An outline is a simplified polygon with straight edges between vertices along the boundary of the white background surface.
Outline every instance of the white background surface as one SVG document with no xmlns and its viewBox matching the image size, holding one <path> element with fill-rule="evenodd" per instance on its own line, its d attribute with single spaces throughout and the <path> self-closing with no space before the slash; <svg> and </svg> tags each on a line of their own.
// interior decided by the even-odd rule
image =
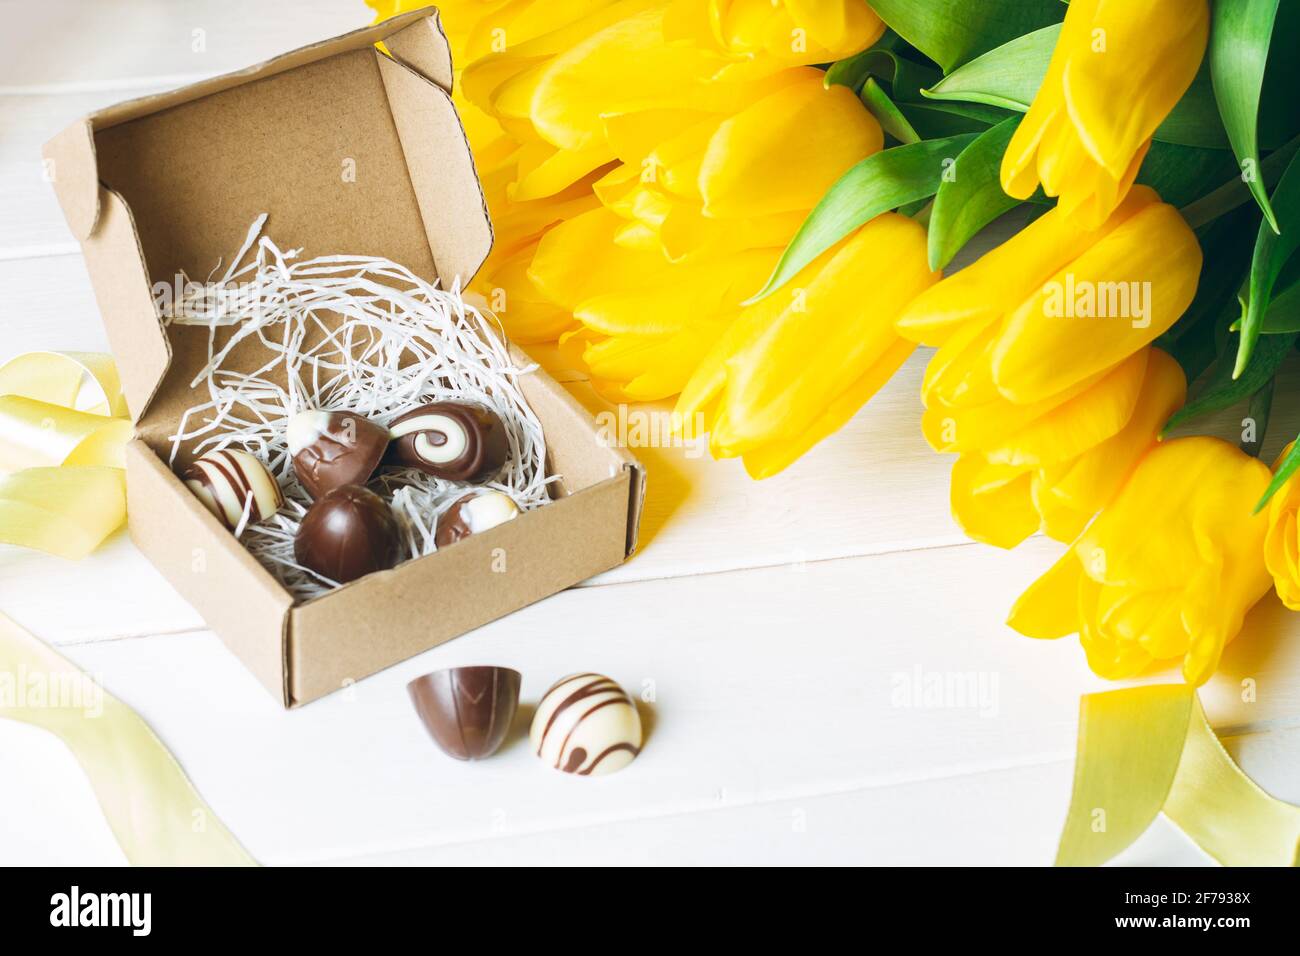
<svg viewBox="0 0 1300 956">
<path fill-rule="evenodd" d="M 1037 537 L 1010 554 L 966 542 L 947 514 L 947 459 L 929 452 L 920 436 L 918 387 L 925 356 L 919 354 L 848 427 L 778 478 L 753 484 L 736 464 L 686 458 L 680 450 L 638 449 L 651 474 L 641 553 L 628 564 L 292 713 L 283 712 L 121 534 L 80 564 L 0 546 L 0 609 L 75 660 L 141 713 L 178 757 L 200 791 L 256 858 L 266 863 L 749 863 L 1050 864 L 1068 802 L 1078 696 L 1099 688 L 1074 640 L 1035 643 L 1001 623 L 1016 594 L 1058 554 L 1061 546 Z M 41 170 L 39 144 L 79 115 L 112 102 L 237 68 L 369 21 L 361 0 L 192 0 L 4 0 L 0 16 L 0 359 L 32 348 L 107 349 L 86 272 Z M 529 754 L 521 727 L 500 756 L 467 766 L 443 757 L 424 736 L 403 690 L 406 680 L 432 669 L 470 663 L 508 664 L 524 673 L 522 721 L 551 681 L 571 671 L 598 670 L 646 697 L 647 746 L 632 768 L 606 778 L 578 779 L 550 771 Z M 1256 610 L 1202 697 L 1212 721 L 1255 780 L 1281 798 L 1300 803 L 1300 642 L 1296 619 L 1269 597 Z M 79 767 L 55 737 L 0 720 L 0 863 L 112 863 L 123 861 Z M 899 689 L 934 675 L 976 675 L 988 696 L 973 706 L 908 706 Z M 1119 863 L 1199 865 L 1206 859 L 1162 818 Z M 1272 448 L 1297 419 L 1277 412 Z M 570 374 L 574 394 L 595 407 L 589 387 Z M 1241 681 L 1256 681 L 1258 700 L 1242 702 Z M 206 30 L 206 51 L 191 51 L 195 29 Z M 1239 414 L 1219 419 L 1226 434 Z"/>
</svg>

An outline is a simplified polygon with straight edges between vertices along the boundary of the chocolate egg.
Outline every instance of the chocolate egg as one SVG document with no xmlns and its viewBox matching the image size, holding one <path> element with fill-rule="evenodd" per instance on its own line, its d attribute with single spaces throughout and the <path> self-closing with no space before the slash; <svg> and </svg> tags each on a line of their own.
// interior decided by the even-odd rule
<svg viewBox="0 0 1300 956">
<path fill-rule="evenodd" d="M 531 723 L 530 742 L 536 754 L 553 768 L 580 775 L 596 775 L 614 772 L 628 765 L 641 750 L 642 730 L 639 714 L 632 700 L 620 686 L 609 678 L 593 673 L 570 675 L 555 683 L 541 699 Z"/>
<path fill-rule="evenodd" d="M 250 522 L 262 521 L 276 513 L 284 505 L 284 498 L 275 479 L 261 461 L 249 453 L 234 448 L 207 453 L 192 462 L 182 475 L 184 482 L 208 509 L 230 530 L 234 531 L 248 506 Z"/>
<path fill-rule="evenodd" d="M 382 459 L 388 444 L 388 433 L 384 427 L 356 413 L 345 411 L 327 411 L 312 409 L 295 413 L 288 421 L 286 435 L 289 452 L 299 481 L 312 497 L 318 497 L 345 484 L 364 484 Z"/>
<path fill-rule="evenodd" d="M 457 760 L 478 760 L 492 755 L 500 746 L 509 732 L 518 705 L 521 681 L 521 674 L 513 669 L 491 666 L 468 666 L 437 671 L 412 680 L 408 685 L 408 691 L 420 719 L 439 748 Z"/>
<path fill-rule="evenodd" d="M 354 580 L 374 571 L 393 568 L 401 554 L 399 528 L 392 510 L 377 494 L 357 485 L 345 485 L 327 492 L 309 508 L 294 539 L 294 552 L 298 563 L 340 584 Z"/>
<path fill-rule="evenodd" d="M 516 517 L 520 512 L 513 499 L 503 493 L 493 490 L 485 490 L 467 494 L 456 501 L 439 517 L 435 534 L 435 543 L 438 548 L 443 548 L 473 534 L 488 530 Z"/>
<path fill-rule="evenodd" d="M 478 406 L 444 402 L 427 404 L 405 413 L 389 424 L 389 435 L 392 440 L 388 455 L 390 463 L 417 468 L 436 477 L 456 481 L 482 481 L 499 470 L 506 461 L 509 444 L 504 424 L 494 412 Z"/>
</svg>

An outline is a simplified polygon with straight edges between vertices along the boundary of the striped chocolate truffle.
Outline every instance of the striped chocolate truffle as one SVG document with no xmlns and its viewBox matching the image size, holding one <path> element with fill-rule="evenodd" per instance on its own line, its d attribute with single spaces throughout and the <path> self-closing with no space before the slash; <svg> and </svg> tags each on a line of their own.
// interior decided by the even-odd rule
<svg viewBox="0 0 1300 956">
<path fill-rule="evenodd" d="M 234 449 L 226 449 L 207 453 L 191 463 L 182 476 L 185 483 L 204 505 L 211 512 L 230 530 L 236 529 L 248 506 L 250 522 L 262 521 L 276 513 L 284 505 L 284 498 L 274 478 L 260 460 L 246 452 Z"/>
<path fill-rule="evenodd" d="M 638 711 L 629 695 L 614 681 L 598 674 L 584 673 L 563 678 L 550 688 L 539 703 L 530 727 L 530 742 L 538 757 L 556 769 L 580 775 L 610 774 L 628 765 L 639 753 L 642 742 L 642 730 Z"/>
</svg>

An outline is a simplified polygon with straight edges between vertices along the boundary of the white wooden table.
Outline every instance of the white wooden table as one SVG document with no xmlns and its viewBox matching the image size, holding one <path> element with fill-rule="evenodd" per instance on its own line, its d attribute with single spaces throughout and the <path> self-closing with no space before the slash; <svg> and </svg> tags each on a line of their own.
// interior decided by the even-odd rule
<svg viewBox="0 0 1300 956">
<path fill-rule="evenodd" d="M 630 563 L 297 711 L 283 712 L 121 534 L 81 564 L 0 547 L 0 609 L 68 655 L 144 716 L 174 752 L 210 804 L 258 859 L 266 863 L 728 863 L 1049 864 L 1069 797 L 1078 696 L 1104 686 L 1088 672 L 1076 641 L 1034 642 L 1002 624 L 1014 596 L 1059 553 L 1060 546 L 1037 537 L 1010 554 L 966 542 L 947 513 L 947 460 L 930 452 L 920 437 L 918 386 L 925 356 L 919 354 L 847 428 L 775 480 L 751 483 L 735 462 L 715 463 L 668 449 L 639 449 L 651 472 L 641 553 Z M 39 144 L 71 120 L 101 105 L 236 68 L 369 20 L 361 0 L 191 0 L 1 0 L 0 25 L 0 358 L 33 348 L 107 349 L 83 264 L 42 173 Z M 465 766 L 442 756 L 425 737 L 403 690 L 407 680 L 430 669 L 493 662 L 521 670 L 525 705 L 563 673 L 594 669 L 654 698 L 646 750 L 630 769 L 603 779 L 574 779 L 539 766 L 520 737 L 492 761 Z M 1255 780 L 1282 799 L 1300 802 L 1300 625 L 1270 597 L 1254 613 L 1203 696 L 1212 721 Z M 77 764 L 55 737 L 0 720 L 0 863 L 92 863 L 123 860 Z M 1162 819 L 1120 862 L 1198 864 L 1206 858 Z M 906 690 L 932 676 L 972 675 L 986 689 L 983 701 L 907 706 Z M 1272 447 L 1297 426 L 1294 414 L 1276 425 Z M 596 400 L 577 375 L 569 386 L 593 407 Z M 1257 683 L 1257 701 L 1240 700 L 1245 678 Z"/>
</svg>

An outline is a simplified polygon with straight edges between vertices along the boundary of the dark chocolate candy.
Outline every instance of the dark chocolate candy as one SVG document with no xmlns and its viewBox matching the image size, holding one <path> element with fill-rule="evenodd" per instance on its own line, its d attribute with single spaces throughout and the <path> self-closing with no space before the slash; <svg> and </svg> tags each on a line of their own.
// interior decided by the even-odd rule
<svg viewBox="0 0 1300 956">
<path fill-rule="evenodd" d="M 311 409 L 298 412 L 291 417 L 287 426 L 287 441 L 295 472 L 303 486 L 312 497 L 318 497 L 345 484 L 364 484 L 382 459 L 388 444 L 388 433 L 385 428 L 356 413 L 345 411 L 326 411 Z"/>
<path fill-rule="evenodd" d="M 390 463 L 414 467 L 440 478 L 456 481 L 482 481 L 497 472 L 506 461 L 509 445 L 504 423 L 493 411 L 477 406 L 444 402 L 427 404 L 403 414 L 389 425 L 389 435 L 392 440 L 387 458 Z"/>
<path fill-rule="evenodd" d="M 439 517 L 435 534 L 435 543 L 438 548 L 443 548 L 473 534 L 488 530 L 516 517 L 520 513 L 517 505 L 508 495 L 494 490 L 470 492 L 456 501 Z"/>
<path fill-rule="evenodd" d="M 299 563 L 340 584 L 354 580 L 368 573 L 393 567 L 400 558 L 400 541 L 398 524 L 388 504 L 376 494 L 359 485 L 345 485 L 327 492 L 310 507 L 295 538 L 294 553 Z"/>
<path fill-rule="evenodd" d="M 490 756 L 499 748 L 509 732 L 518 704 L 521 682 L 521 674 L 513 669 L 491 666 L 470 666 L 437 671 L 415 679 L 408 684 L 408 691 L 418 714 L 435 743 L 448 755 L 459 760 L 477 760 Z"/>
</svg>

